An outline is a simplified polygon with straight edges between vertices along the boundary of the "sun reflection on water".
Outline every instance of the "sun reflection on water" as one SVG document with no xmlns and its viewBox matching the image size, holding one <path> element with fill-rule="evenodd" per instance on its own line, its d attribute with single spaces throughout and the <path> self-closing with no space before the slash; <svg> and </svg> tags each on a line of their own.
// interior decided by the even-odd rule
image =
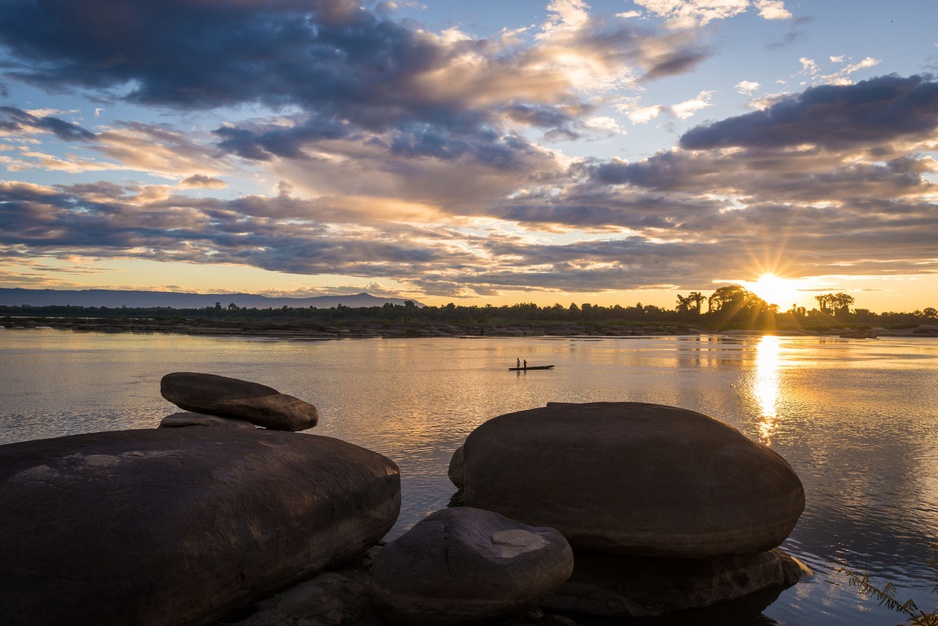
<svg viewBox="0 0 938 626">
<path fill-rule="evenodd" d="M 775 430 L 775 424 L 778 412 L 777 407 L 779 399 L 779 378 L 780 342 L 777 336 L 766 335 L 762 337 L 757 347 L 755 378 L 753 384 L 753 392 L 759 404 L 761 420 L 759 425 L 760 437 L 765 443 L 769 443 Z"/>
</svg>

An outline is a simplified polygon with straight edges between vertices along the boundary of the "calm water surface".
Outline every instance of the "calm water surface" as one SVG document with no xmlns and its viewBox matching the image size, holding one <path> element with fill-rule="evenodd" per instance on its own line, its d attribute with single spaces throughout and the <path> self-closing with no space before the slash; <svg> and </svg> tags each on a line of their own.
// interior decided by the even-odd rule
<svg viewBox="0 0 938 626">
<path fill-rule="evenodd" d="M 475 427 L 498 414 L 541 406 L 548 402 L 639 401 L 674 405 L 705 413 L 733 425 L 750 438 L 768 444 L 789 461 L 806 485 L 807 509 L 784 547 L 811 567 L 816 575 L 758 606 L 694 616 L 690 623 L 817 625 L 835 624 L 896 625 L 902 617 L 857 594 L 837 568 L 868 572 L 876 583 L 894 582 L 902 599 L 911 597 L 924 610 L 935 610 L 938 598 L 931 590 L 938 537 L 938 339 L 841 340 L 832 338 L 711 336 L 596 339 L 541 339 L 523 338 L 342 340 L 314 342 L 126 334 L 84 334 L 46 330 L 0 330 L 0 443 L 104 430 L 153 427 L 175 408 L 159 396 L 159 379 L 170 371 L 202 371 L 257 381 L 316 404 L 321 414 L 320 426 L 309 432 L 337 437 L 382 453 L 397 461 L 402 473 L 403 511 L 391 536 L 397 536 L 431 511 L 445 507 L 454 489 L 445 477 L 450 455 Z M 555 371 L 507 372 L 518 356 L 533 364 L 555 364 Z"/>
</svg>

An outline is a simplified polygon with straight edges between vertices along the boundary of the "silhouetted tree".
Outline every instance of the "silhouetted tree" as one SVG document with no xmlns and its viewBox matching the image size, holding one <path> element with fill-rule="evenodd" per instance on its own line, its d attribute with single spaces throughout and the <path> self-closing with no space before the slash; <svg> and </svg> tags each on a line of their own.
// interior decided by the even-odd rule
<svg viewBox="0 0 938 626">
<path fill-rule="evenodd" d="M 698 316 L 701 312 L 702 304 L 708 299 L 700 292 L 695 291 L 690 293 L 687 297 L 688 300 L 693 303 Z"/>
<path fill-rule="evenodd" d="M 677 303 L 676 311 L 679 313 L 685 313 L 689 312 L 692 303 L 690 297 L 684 297 L 679 294 L 676 295 L 678 305 Z"/>
<path fill-rule="evenodd" d="M 777 312 L 777 306 L 771 307 L 763 300 L 739 285 L 729 285 L 718 289 L 708 299 L 709 308 L 708 315 L 714 315 L 721 325 L 731 323 L 745 327 L 774 327 L 774 316 Z"/>
<path fill-rule="evenodd" d="M 844 316 L 849 314 L 849 306 L 855 302 L 853 297 L 843 293 L 828 293 L 815 296 L 815 299 L 818 303 L 821 312 L 827 315 L 831 315 Z"/>
<path fill-rule="evenodd" d="M 736 284 L 718 288 L 708 299 L 708 305 L 710 311 L 718 312 L 727 309 L 733 309 L 737 310 L 743 307 L 750 296 L 750 292 L 741 286 Z"/>
<path fill-rule="evenodd" d="M 854 302 L 854 298 L 851 296 L 844 293 L 835 293 L 831 299 L 833 311 L 836 316 L 845 316 L 849 314 L 849 308 Z"/>
</svg>

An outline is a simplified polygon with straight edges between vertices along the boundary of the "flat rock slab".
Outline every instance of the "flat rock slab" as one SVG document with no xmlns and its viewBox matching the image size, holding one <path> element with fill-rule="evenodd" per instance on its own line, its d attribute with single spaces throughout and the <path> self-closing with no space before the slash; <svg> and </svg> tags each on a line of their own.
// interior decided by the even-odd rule
<svg viewBox="0 0 938 626">
<path fill-rule="evenodd" d="M 768 447 L 750 440 L 734 428 L 700 413 L 663 405 L 623 402 L 619 403 L 560 404 L 499 416 L 481 425 L 469 435 L 463 447 L 464 505 L 494 511 L 528 524 L 553 527 L 561 531 L 573 547 L 602 552 L 681 558 L 696 558 L 759 552 L 776 547 L 790 534 L 805 506 L 803 485 L 786 460 Z"/>
<path fill-rule="evenodd" d="M 299 431 L 314 427 L 318 422 L 318 411 L 314 405 L 261 384 L 212 374 L 188 372 L 174 372 L 164 376 L 161 381 L 161 394 L 166 400 L 187 411 L 249 421 L 256 425 L 277 430 Z"/>
<path fill-rule="evenodd" d="M 809 569 L 780 549 L 747 555 L 724 556 L 707 559 L 670 559 L 575 552 L 575 571 L 568 581 L 542 603 L 548 609 L 599 616 L 636 618 L 655 617 L 678 611 L 707 607 L 744 598 L 768 589 L 782 590 L 796 583 L 802 575 L 812 575 Z"/>
<path fill-rule="evenodd" d="M 96 433 L 0 446 L 0 519 L 0 607 L 21 624 L 169 625 L 206 624 L 361 553 L 385 535 L 397 518 L 400 505 L 399 471 L 392 461 L 371 451 L 331 438 L 270 430 L 213 429 L 159 429 Z"/>
<path fill-rule="evenodd" d="M 559 587 L 572 574 L 573 556 L 569 543 L 555 529 L 526 526 L 492 512 L 469 508 L 452 508 L 435 512 L 415 525 L 410 531 L 384 547 L 376 555 L 372 569 L 372 592 L 380 613 L 392 624 L 436 626 L 466 624 L 517 616 Z"/>
</svg>

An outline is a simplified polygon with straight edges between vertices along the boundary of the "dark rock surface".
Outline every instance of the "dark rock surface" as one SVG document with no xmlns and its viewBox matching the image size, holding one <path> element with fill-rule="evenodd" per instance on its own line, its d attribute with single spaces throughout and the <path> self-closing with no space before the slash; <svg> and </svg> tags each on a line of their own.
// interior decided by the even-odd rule
<svg viewBox="0 0 938 626">
<path fill-rule="evenodd" d="M 570 576 L 573 568 L 572 551 L 563 536 L 553 529 L 526 526 L 492 512 L 469 508 L 453 508 L 435 512 L 414 526 L 409 532 L 386 545 L 376 556 L 372 570 L 373 596 L 380 613 L 392 624 L 450 625 L 474 623 L 519 615 L 556 589 Z"/>
<path fill-rule="evenodd" d="M 621 402 L 617 403 L 559 404 L 500 416 L 486 422 L 469 435 L 463 447 L 464 505 L 495 511 L 528 524 L 553 527 L 561 531 L 575 549 L 676 558 L 698 558 L 765 551 L 779 545 L 792 530 L 805 506 L 802 483 L 787 462 L 769 447 L 751 441 L 734 428 L 697 412 L 662 405 Z"/>
<path fill-rule="evenodd" d="M 397 465 L 377 453 L 331 438 L 261 430 L 207 428 L 203 429 L 161 429 L 109 432 L 0 445 L 0 537 L 4 538 L 0 558 L 0 607 L 21 624 L 170 625 L 208 623 L 363 552 L 391 529 L 400 509 L 400 485 Z"/>
<path fill-rule="evenodd" d="M 211 374 L 188 372 L 174 372 L 164 376 L 161 381 L 161 394 L 168 401 L 187 411 L 244 420 L 269 429 L 299 431 L 314 427 L 318 422 L 318 411 L 312 404 L 279 392 L 271 387 L 248 381 Z"/>
<path fill-rule="evenodd" d="M 233 626 L 387 626 L 388 622 L 381 618 L 371 598 L 371 581 L 369 573 L 373 560 L 383 547 L 379 544 L 368 550 L 361 558 L 340 567 L 322 573 L 254 606 L 251 614 L 237 616 L 229 623 Z M 577 622 L 569 618 L 546 612 L 538 606 L 506 621 L 489 622 L 490 625 L 506 624 L 512 626 L 577 626 Z"/>
<path fill-rule="evenodd" d="M 220 417 L 206 414 L 190 412 L 181 412 L 169 415 L 163 418 L 160 423 L 158 428 L 177 428 L 193 426 L 231 428 L 256 429 L 255 425 L 245 420 Z"/>
<path fill-rule="evenodd" d="M 365 626 L 386 626 L 386 622 L 379 615 L 370 598 L 370 581 L 366 571 L 350 569 L 343 571 L 331 571 L 323 573 L 259 604 L 256 612 L 245 619 L 237 622 L 237 626 L 338 626 L 342 625 Z"/>
<path fill-rule="evenodd" d="M 454 453 L 448 466 L 448 479 L 459 489 L 463 489 L 464 483 L 464 473 L 463 466 L 464 462 L 463 453 L 463 446 L 459 446 Z"/>
<path fill-rule="evenodd" d="M 779 549 L 748 555 L 723 556 L 707 559 L 671 559 L 590 553 L 582 551 L 575 551 L 575 566 L 573 576 L 541 604 L 549 609 L 609 617 L 653 617 L 684 610 L 710 606 L 743 598 L 767 589 L 783 589 L 796 583 L 803 574 L 811 575 L 806 567 Z"/>
</svg>

